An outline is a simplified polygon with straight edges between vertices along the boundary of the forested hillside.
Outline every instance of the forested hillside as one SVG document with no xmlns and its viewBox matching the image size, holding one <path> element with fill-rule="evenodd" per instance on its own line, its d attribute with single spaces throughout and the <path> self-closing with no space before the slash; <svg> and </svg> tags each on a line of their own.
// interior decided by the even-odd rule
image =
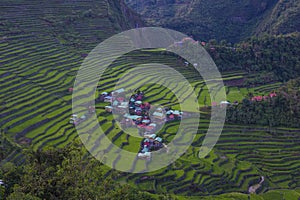
<svg viewBox="0 0 300 200">
<path fill-rule="evenodd" d="M 262 34 L 266 33 L 271 34 L 284 34 L 293 32 L 298 31 L 299 33 L 300 29 L 300 0 L 280 0 L 273 9 L 262 21 L 256 29 L 255 33 L 259 35 Z"/>
<path fill-rule="evenodd" d="M 6 192 L 0 191 L 0 199 L 16 200 L 67 199 L 101 199 L 105 200 L 110 199 L 140 199 L 155 200 L 154 195 L 140 191 L 128 185 L 121 185 L 119 182 L 112 180 L 112 176 L 106 174 L 108 169 L 91 156 L 87 156 L 87 152 L 80 142 L 76 141 L 70 146 L 59 149 L 49 149 L 46 151 L 34 151 L 27 149 L 25 153 L 26 162 L 21 166 L 16 166 L 12 163 L 5 163 L 0 169 L 0 175 L 6 184 Z"/>
<path fill-rule="evenodd" d="M 248 77 L 247 81 L 243 84 L 248 87 L 262 84 L 266 84 L 272 81 L 287 81 L 291 79 L 299 77 L 300 73 L 300 57 L 299 59 L 300 51 L 299 47 L 300 45 L 300 33 L 296 33 L 292 34 L 275 36 L 253 37 L 246 40 L 233 46 L 225 42 L 216 43 L 216 40 L 209 40 L 211 41 L 204 46 L 210 54 L 221 71 L 246 70 L 250 76 L 253 75 L 253 78 Z"/>
<path fill-rule="evenodd" d="M 231 123 L 249 125 L 249 124 L 267 126 L 271 128 L 275 126 L 288 127 L 299 127 L 300 125 L 300 85 L 300 78 L 292 80 L 285 84 L 283 87 L 279 88 L 277 93 L 273 93 L 274 97 L 266 96 L 256 96 L 251 95 L 243 100 L 242 104 L 235 106 L 229 107 L 227 114 L 227 121 Z"/>
<path fill-rule="evenodd" d="M 175 0 L 171 1 L 165 0 L 153 0 L 149 1 L 135 0 L 127 0 L 128 5 L 133 9 L 142 15 L 142 16 L 150 25 L 157 25 L 174 29 L 191 35 L 198 40 L 204 40 L 214 39 L 221 40 L 225 39 L 231 42 L 238 42 L 254 34 L 262 35 L 263 33 L 282 34 L 299 31 L 299 7 L 300 3 L 299 0 L 287 0 L 283 1 L 275 0 L 264 0 L 260 1 L 256 0 L 229 1 L 219 0 L 209 1 L 195 0 L 191 1 L 183 0 Z"/>
</svg>

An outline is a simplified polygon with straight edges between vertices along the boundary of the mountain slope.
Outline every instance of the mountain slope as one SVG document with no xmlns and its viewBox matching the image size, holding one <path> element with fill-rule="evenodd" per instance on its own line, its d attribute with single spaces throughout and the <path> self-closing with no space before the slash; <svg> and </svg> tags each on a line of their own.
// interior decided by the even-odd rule
<svg viewBox="0 0 300 200">
<path fill-rule="evenodd" d="M 142 24 L 137 15 L 127 9 L 121 0 L 110 1 L 106 0 L 76 0 L 62 1 L 54 0 L 45 2 L 31 1 L 15 1 L 3 0 L 0 4 L 1 8 L 0 31 L 3 40 L 11 37 L 9 36 L 25 35 L 31 38 L 38 37 L 44 39 L 49 39 L 63 45 L 70 45 L 77 48 L 80 47 L 86 48 L 86 44 L 96 44 L 118 32 L 135 27 L 136 22 Z"/>
<path fill-rule="evenodd" d="M 0 4 L 0 93 L 0 129 L 11 138 L 15 136 L 17 140 L 30 133 L 35 136 L 39 134 L 45 136 L 44 127 L 60 134 L 64 137 L 76 137 L 76 132 L 63 121 L 71 115 L 71 93 L 68 92 L 68 88 L 73 87 L 75 76 L 86 54 L 105 39 L 119 32 L 135 27 L 135 23 L 142 23 L 138 16 L 126 8 L 122 1 L 100 0 L 46 1 L 42 2 L 30 0 L 21 0 L 17 1 L 3 0 Z M 53 130 L 55 126 L 59 129 Z"/>
<path fill-rule="evenodd" d="M 239 1 L 229 0 L 228 1 L 222 0 L 207 1 L 197 0 L 187 1 L 189 0 L 154 0 L 145 2 L 141 0 L 127 0 L 128 5 L 142 15 L 143 18 L 150 24 L 171 28 L 191 35 L 200 40 L 205 40 L 214 39 L 221 40 L 225 39 L 231 42 L 238 42 L 256 33 L 258 35 L 265 32 L 277 34 L 282 33 L 289 33 L 299 30 L 299 0 L 287 0 L 283 1 L 275 0 L 243 0 Z"/>
<path fill-rule="evenodd" d="M 123 30 L 134 27 L 141 22 L 138 17 L 125 7 L 122 1 L 113 0 L 55 1 L 41 3 L 31 0 L 1 1 L 0 30 L 0 128 L 7 137 L 15 137 L 20 145 L 31 145 L 34 150 L 50 147 L 58 149 L 65 146 L 78 137 L 76 130 L 69 120 L 72 113 L 71 104 L 73 82 L 79 67 L 86 54 L 96 45 L 104 39 Z M 194 142 L 185 155 L 175 163 L 159 171 L 147 174 L 121 174 L 109 169 L 105 176 L 111 175 L 131 184 L 141 190 L 162 194 L 168 193 L 187 196 L 187 199 L 192 199 L 191 195 L 199 195 L 198 199 L 205 195 L 204 199 L 219 198 L 207 196 L 236 192 L 223 197 L 248 199 L 245 193 L 242 198 L 237 192 L 247 193 L 249 186 L 256 184 L 263 174 L 266 178 L 266 184 L 258 191 L 277 200 L 285 193 L 280 191 L 276 194 L 266 192 L 276 189 L 295 189 L 300 187 L 300 179 L 299 134 L 299 129 L 275 128 L 271 130 L 267 127 L 250 127 L 238 125 L 226 125 L 221 137 L 214 150 L 204 159 L 199 159 L 198 152 L 209 125 L 208 115 L 203 112 L 200 127 Z M 235 46 L 220 46 L 208 43 L 206 47 L 220 68 L 226 70 L 237 70 L 223 76 L 226 81 L 237 82 L 246 75 L 260 79 L 264 75 L 261 71 L 277 69 L 284 76 L 287 69 L 294 75 L 299 72 L 298 46 L 299 36 L 283 37 L 281 38 L 268 38 L 261 40 L 250 40 Z M 191 81 L 200 103 L 211 105 L 205 85 L 194 72 L 192 66 L 185 66 L 179 59 L 166 56 L 167 52 L 153 51 L 141 51 L 141 53 L 118 60 L 107 72 L 99 84 L 98 92 L 112 91 L 117 81 L 133 66 L 148 61 L 165 64 L 176 69 Z M 96 110 L 97 117 L 109 138 L 125 150 L 133 151 L 140 146 L 140 138 L 135 138 L 122 131 L 111 115 L 105 111 L 104 106 L 109 104 L 97 103 Z M 154 84 L 146 84 L 145 92 L 153 103 L 160 105 L 173 105 L 177 98 L 172 92 Z M 63 176 L 63 171 L 57 172 L 60 178 L 51 175 L 57 171 L 50 168 L 41 172 L 52 172 L 46 177 L 35 175 L 44 183 L 52 183 L 61 190 L 58 183 Z M 179 124 L 175 121 L 168 124 L 160 133 L 169 141 L 173 138 Z M 227 93 L 237 99 L 255 89 L 228 87 Z M 18 152 L 7 152 L 2 156 L 11 162 L 23 160 Z M 195 8 L 182 6 L 181 13 L 186 14 L 195 12 Z M 257 91 L 273 89 L 277 86 L 264 84 Z M 74 192 L 73 179 L 69 179 L 68 192 Z M 26 189 L 31 179 L 27 179 L 23 182 Z M 131 83 L 139 79 L 133 78 L 127 83 Z M 52 152 L 54 158 L 62 156 Z M 72 166 L 65 165 L 72 173 Z M 35 155 L 44 158 L 39 151 Z M 95 142 L 95 148 L 102 144 Z M 92 160 L 88 163 L 99 165 Z M 48 191 L 47 185 L 40 184 Z M 120 161 L 117 155 L 115 164 Z M 170 0 L 161 3 L 172 3 Z M 60 166 L 54 163 L 54 168 Z"/>
<path fill-rule="evenodd" d="M 257 28 L 255 33 L 258 35 L 263 33 L 274 34 L 284 34 L 293 32 L 298 31 L 299 33 L 300 29 L 300 0 L 280 0 L 276 5 L 270 14 L 268 14 L 265 18 L 259 25 Z"/>
</svg>

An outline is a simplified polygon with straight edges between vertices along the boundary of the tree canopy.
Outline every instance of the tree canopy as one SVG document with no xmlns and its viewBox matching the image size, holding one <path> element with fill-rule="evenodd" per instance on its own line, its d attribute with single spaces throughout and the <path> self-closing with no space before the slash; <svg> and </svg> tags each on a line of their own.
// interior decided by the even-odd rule
<svg viewBox="0 0 300 200">
<path fill-rule="evenodd" d="M 5 195 L 8 199 L 24 199 L 28 200 L 47 199 L 85 199 L 150 199 L 155 199 L 151 194 L 139 191 L 128 185 L 122 185 L 111 177 L 106 175 L 107 171 L 105 167 L 97 160 L 90 156 L 80 142 L 75 142 L 70 145 L 61 149 L 56 149 L 52 148 L 45 150 L 35 151 L 28 149 L 24 151 L 26 162 L 23 166 L 16 166 L 12 163 L 5 163 L 1 168 L 1 172 L 3 175 L 3 179 L 7 185 Z"/>
</svg>

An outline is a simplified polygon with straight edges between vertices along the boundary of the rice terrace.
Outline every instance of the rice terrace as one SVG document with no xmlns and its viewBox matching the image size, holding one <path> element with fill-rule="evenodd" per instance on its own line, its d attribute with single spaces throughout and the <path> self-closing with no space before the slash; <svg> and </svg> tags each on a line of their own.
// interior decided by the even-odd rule
<svg viewBox="0 0 300 200">
<path fill-rule="evenodd" d="M 299 32 L 283 35 L 273 35 L 249 38 L 234 44 L 225 44 L 214 41 L 203 41 L 195 37 L 182 42 L 191 45 L 201 45 L 211 56 L 221 73 L 227 97 L 219 102 L 212 101 L 205 80 L 200 78 L 192 63 L 164 49 L 144 49 L 131 52 L 115 60 L 105 71 L 98 83 L 94 99 L 95 107 L 87 105 L 84 113 L 72 113 L 72 96 L 77 72 L 90 51 L 99 43 L 122 31 L 147 25 L 139 14 L 128 8 L 125 1 L 88 0 L 68 1 L 52 1 L 40 3 L 33 1 L 17 1 L 5 0 L 0 3 L 0 132 L 0 199 L 101 199 L 97 193 L 84 193 L 84 186 L 94 181 L 96 190 L 109 195 L 106 199 L 180 199 L 275 199 L 300 200 L 300 158 L 299 71 Z M 181 107 L 178 98 L 170 88 L 182 89 L 182 84 L 172 82 L 172 76 L 167 77 L 173 85 L 168 87 L 153 83 L 155 77 L 143 79 L 138 76 L 130 76 L 131 70 L 140 65 L 149 63 L 157 63 L 169 66 L 184 76 L 192 87 L 198 101 L 200 121 L 195 137 L 185 153 L 173 163 L 159 170 L 143 173 L 129 173 L 112 169 L 94 159 L 82 144 L 75 126 L 83 121 L 89 122 L 91 116 L 95 114 L 106 137 L 115 145 L 121 149 L 136 154 L 136 162 L 151 163 L 151 153 L 158 150 L 168 151 L 168 144 L 174 139 L 182 119 L 188 120 L 194 113 Z M 211 121 L 211 111 L 213 107 L 227 110 L 226 120 L 221 136 L 211 152 L 203 158 L 199 158 L 199 150 L 202 145 Z M 58 188 L 59 177 L 68 177 L 76 179 L 76 170 L 81 171 L 85 169 L 95 169 L 96 175 L 80 175 L 76 181 L 84 185 L 75 196 L 66 188 L 73 184 L 71 180 L 61 192 Z M 125 85 L 133 85 L 138 82 L 143 86 L 130 91 L 115 87 L 121 78 Z M 120 196 L 98 188 L 103 186 L 101 181 L 116 186 Z M 87 138 L 93 145 L 94 149 L 101 148 L 99 138 Z M 116 166 L 120 158 L 117 154 L 112 158 Z M 132 195 L 142 195 L 132 197 L 127 195 L 126 191 L 134 191 Z M 73 168 L 63 165 L 66 159 Z M 77 154 L 82 154 L 82 160 L 75 158 Z M 275 56 L 271 59 L 267 58 L 272 52 Z M 30 186 L 29 181 L 37 182 Z M 77 162 L 82 164 L 81 168 L 77 166 Z M 280 53 L 285 54 L 278 59 Z M 53 175 L 51 181 L 46 180 Z"/>
</svg>

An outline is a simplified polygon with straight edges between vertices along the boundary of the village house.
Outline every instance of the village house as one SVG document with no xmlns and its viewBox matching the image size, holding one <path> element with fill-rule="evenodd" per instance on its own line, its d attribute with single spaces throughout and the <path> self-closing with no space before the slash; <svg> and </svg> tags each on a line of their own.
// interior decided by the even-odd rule
<svg viewBox="0 0 300 200">
<path fill-rule="evenodd" d="M 220 107 L 224 108 L 232 104 L 228 101 L 221 101 L 220 103 Z"/>
<path fill-rule="evenodd" d="M 151 106 L 148 102 L 143 102 L 144 97 L 144 93 L 138 90 L 137 90 L 135 94 L 131 95 L 129 99 L 129 102 L 125 102 L 125 99 L 122 95 L 118 96 L 112 96 L 107 93 L 100 94 L 104 97 L 104 101 L 111 102 L 111 105 L 105 106 L 105 110 L 110 113 L 116 111 L 120 116 L 124 116 L 120 123 L 123 128 L 134 127 L 138 128 L 139 134 L 145 138 L 141 143 L 140 150 L 137 156 L 142 159 L 151 160 L 151 151 L 157 150 L 168 146 L 163 143 L 163 139 L 155 134 L 157 127 L 157 123 L 162 123 L 171 120 L 181 119 L 183 114 L 184 113 L 178 110 L 173 110 L 166 108 L 157 108 L 152 115 L 152 119 L 150 118 L 149 113 Z M 124 93 L 124 90 L 117 90 L 111 93 L 116 94 Z"/>
</svg>

